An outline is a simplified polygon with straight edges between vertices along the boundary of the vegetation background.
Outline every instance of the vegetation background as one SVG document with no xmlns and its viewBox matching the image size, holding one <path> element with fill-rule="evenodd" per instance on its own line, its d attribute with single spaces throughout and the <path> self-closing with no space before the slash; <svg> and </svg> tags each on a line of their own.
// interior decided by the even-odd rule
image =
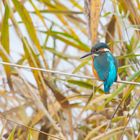
<svg viewBox="0 0 140 140">
<path fill-rule="evenodd" d="M 92 76 L 91 63 L 91 58 L 80 60 L 81 56 L 90 50 L 91 44 L 98 40 L 103 41 L 108 43 L 113 53 L 117 57 L 119 64 L 119 68 L 118 72 L 121 80 L 140 82 L 140 65 L 139 61 L 140 51 L 140 0 L 107 0 L 103 1 L 97 0 L 93 1 L 85 0 L 86 5 L 84 10 L 84 0 L 0 0 L 0 63 L 5 62 L 12 63 L 20 65 L 71 73 L 82 76 Z M 19 140 L 55 140 L 59 139 L 68 140 L 117 140 L 122 139 L 127 140 L 140 139 L 140 109 L 139 105 L 140 95 L 140 87 L 132 84 L 114 84 L 111 90 L 111 94 L 105 95 L 102 89 L 102 82 L 94 80 L 45 72 L 38 70 L 28 69 L 5 65 L 0 65 L 0 139 Z M 87 18 L 83 15 L 85 10 Z"/>
</svg>

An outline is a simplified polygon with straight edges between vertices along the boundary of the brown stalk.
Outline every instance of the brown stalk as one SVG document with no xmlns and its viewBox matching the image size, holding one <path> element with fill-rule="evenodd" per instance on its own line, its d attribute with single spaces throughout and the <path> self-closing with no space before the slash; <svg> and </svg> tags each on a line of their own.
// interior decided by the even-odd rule
<svg viewBox="0 0 140 140">
<path fill-rule="evenodd" d="M 99 21 L 101 6 L 101 1 L 99 0 L 85 0 L 85 13 L 87 17 L 88 23 L 89 34 L 92 44 L 95 44 L 96 43 L 98 39 L 97 37 L 98 29 Z"/>
</svg>

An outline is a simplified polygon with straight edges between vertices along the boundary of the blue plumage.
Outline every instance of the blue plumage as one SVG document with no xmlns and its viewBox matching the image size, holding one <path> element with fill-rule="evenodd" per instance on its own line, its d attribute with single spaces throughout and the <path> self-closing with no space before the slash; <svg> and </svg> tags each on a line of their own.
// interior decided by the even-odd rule
<svg viewBox="0 0 140 140">
<path fill-rule="evenodd" d="M 99 55 L 94 57 L 94 67 L 97 72 L 100 79 L 104 81 L 104 90 L 107 94 L 109 92 L 110 88 L 114 81 L 115 82 L 117 79 L 117 64 L 116 60 L 113 55 L 109 52 L 103 52 L 103 53 Z"/>
<path fill-rule="evenodd" d="M 97 72 L 100 79 L 104 81 L 104 90 L 107 94 L 109 92 L 110 88 L 114 81 L 115 82 L 117 79 L 117 64 L 116 60 L 113 55 L 109 52 L 103 52 L 97 56 L 94 57 L 94 67 Z"/>
<path fill-rule="evenodd" d="M 97 75 L 98 77 L 98 78 L 104 82 L 104 89 L 105 93 L 109 93 L 110 87 L 112 86 L 113 82 L 115 82 L 117 79 L 117 62 L 115 58 L 110 51 L 108 45 L 105 43 L 96 43 L 98 44 L 94 44 L 96 45 L 92 47 L 91 52 L 87 54 L 80 58 L 84 58 L 88 56 L 92 55 L 93 59 L 93 71 L 96 77 Z"/>
</svg>

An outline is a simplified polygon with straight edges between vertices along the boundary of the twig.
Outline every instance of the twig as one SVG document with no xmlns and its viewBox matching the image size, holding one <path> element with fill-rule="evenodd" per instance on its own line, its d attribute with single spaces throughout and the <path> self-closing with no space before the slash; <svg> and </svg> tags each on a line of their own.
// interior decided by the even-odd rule
<svg viewBox="0 0 140 140">
<path fill-rule="evenodd" d="M 110 129 L 112 121 L 117 112 L 121 105 L 123 101 L 124 100 L 122 100 L 117 107 L 114 112 L 106 128 L 106 133 L 109 127 Z"/>
<path fill-rule="evenodd" d="M 88 79 L 92 80 L 96 80 L 101 81 L 96 78 L 91 76 L 84 76 L 73 74 L 68 73 L 59 71 L 52 70 L 41 68 L 33 67 L 22 65 L 12 63 L 6 62 L 2 62 L 1 60 L 0 64 L 6 65 L 14 67 L 23 68 L 25 69 L 36 70 L 44 72 L 51 73 L 59 75 L 69 76 L 79 78 Z M 135 82 L 125 81 L 120 80 L 115 83 L 118 83 L 127 84 L 140 86 L 140 83 L 139 82 Z"/>
<path fill-rule="evenodd" d="M 136 105 L 136 106 L 133 111 L 131 116 L 129 118 L 127 122 L 125 128 L 124 126 L 123 132 L 121 138 L 122 139 L 126 129 L 128 124 L 131 120 L 136 110 L 140 104 L 140 97 L 139 100 L 137 104 Z"/>
<path fill-rule="evenodd" d="M 54 138 L 61 140 L 63 140 L 63 138 L 60 138 L 45 132 L 39 130 L 25 125 L 23 124 L 21 124 L 17 122 L 7 118 L 1 114 L 0 113 L 0 118 L 9 122 L 11 122 L 18 125 L 23 126 L 25 128 L 32 129 L 30 130 L 36 131 L 43 134 L 51 137 Z"/>
</svg>

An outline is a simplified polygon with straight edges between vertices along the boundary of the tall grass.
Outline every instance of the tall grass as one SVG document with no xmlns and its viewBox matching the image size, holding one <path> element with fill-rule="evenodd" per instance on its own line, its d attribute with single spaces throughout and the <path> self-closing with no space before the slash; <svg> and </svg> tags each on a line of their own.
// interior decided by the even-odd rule
<svg viewBox="0 0 140 140">
<path fill-rule="evenodd" d="M 109 44 L 113 54 L 116 55 L 119 65 L 118 75 L 120 79 L 124 80 L 140 82 L 139 59 L 139 39 L 140 35 L 139 30 L 140 21 L 139 16 L 139 0 L 134 1 L 124 0 L 118 0 L 99 1 L 91 1 L 90 8 L 88 5 L 89 0 L 85 0 L 88 6 L 84 8 L 84 1 L 80 0 L 31 0 L 2 0 L 0 3 L 0 53 L 1 61 L 39 68 L 49 69 L 81 75 L 92 76 L 91 67 L 91 58 L 80 60 L 81 56 L 90 50 L 92 44 L 96 41 L 104 41 Z M 0 65 L 0 107 L 1 111 L 0 118 L 0 139 L 19 140 L 47 140 L 55 139 L 92 140 L 111 139 L 116 140 L 125 138 L 129 140 L 136 139 L 140 139 L 140 123 L 140 107 L 138 107 L 140 86 L 128 84 L 114 84 L 109 95 L 105 95 L 102 88 L 102 82 L 87 79 L 77 78 L 61 75 L 57 75 L 40 71 L 23 69 L 5 65 Z M 83 15 L 86 14 L 87 18 Z"/>
</svg>

